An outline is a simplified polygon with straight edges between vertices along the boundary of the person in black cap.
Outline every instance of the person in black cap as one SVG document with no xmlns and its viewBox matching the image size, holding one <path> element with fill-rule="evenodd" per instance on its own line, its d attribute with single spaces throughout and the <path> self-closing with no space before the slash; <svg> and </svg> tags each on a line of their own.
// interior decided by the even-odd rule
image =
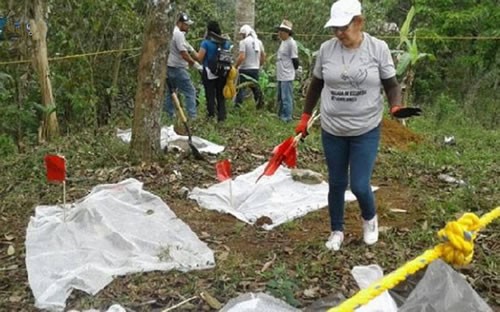
<svg viewBox="0 0 500 312">
<path fill-rule="evenodd" d="M 190 44 L 186 41 L 185 36 L 193 22 L 186 13 L 180 13 L 175 27 L 173 33 L 167 63 L 167 80 L 169 85 L 183 94 L 185 98 L 188 117 L 192 119 L 196 118 L 197 113 L 196 104 L 196 92 L 188 72 L 188 66 L 193 66 L 200 70 L 201 66 L 190 54 L 196 53 Z M 174 114 L 174 108 L 171 95 L 171 90 L 167 87 L 167 94 L 165 104 L 165 110 L 171 118 Z"/>
</svg>

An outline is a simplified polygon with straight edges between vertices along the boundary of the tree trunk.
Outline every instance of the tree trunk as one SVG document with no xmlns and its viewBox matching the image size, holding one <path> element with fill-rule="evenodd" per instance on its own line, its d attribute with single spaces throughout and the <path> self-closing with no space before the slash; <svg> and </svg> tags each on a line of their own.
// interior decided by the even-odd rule
<svg viewBox="0 0 500 312">
<path fill-rule="evenodd" d="M 55 109 L 55 103 L 52 91 L 51 82 L 49 76 L 49 68 L 47 54 L 47 46 L 46 42 L 47 26 L 44 20 L 45 12 L 46 12 L 45 3 L 41 0 L 32 0 L 31 4 L 30 25 L 32 34 L 33 50 L 33 65 L 39 77 L 40 89 L 41 87 L 42 104 L 45 109 L 39 130 L 39 142 L 43 142 L 59 135 L 58 124 Z"/>
<path fill-rule="evenodd" d="M 166 73 L 167 49 L 167 44 L 170 39 L 174 24 L 174 16 L 170 12 L 170 0 L 159 0 L 149 4 L 149 11 L 145 28 L 144 41 L 139 64 L 138 75 L 138 82 L 135 100 L 131 146 L 131 156 L 136 157 L 145 162 L 150 162 L 161 156 L 160 137 L 160 118 L 164 100 Z"/>
<path fill-rule="evenodd" d="M 239 38 L 239 29 L 245 24 L 249 25 L 254 29 L 255 19 L 255 0 L 236 0 L 236 9 L 235 34 L 234 38 Z"/>
</svg>

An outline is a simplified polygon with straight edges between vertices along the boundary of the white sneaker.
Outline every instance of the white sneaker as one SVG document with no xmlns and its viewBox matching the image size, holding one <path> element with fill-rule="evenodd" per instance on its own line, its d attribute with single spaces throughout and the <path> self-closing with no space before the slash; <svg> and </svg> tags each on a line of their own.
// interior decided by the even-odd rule
<svg viewBox="0 0 500 312">
<path fill-rule="evenodd" d="M 368 245 L 372 245 L 378 241 L 379 232 L 378 229 L 378 224 L 377 215 L 375 215 L 370 221 L 363 220 L 363 236 L 364 242 Z"/>
<path fill-rule="evenodd" d="M 331 232 L 331 233 L 328 240 L 325 244 L 326 248 L 336 251 L 340 250 L 341 245 L 344 239 L 344 235 L 342 231 L 333 231 L 335 232 Z"/>
</svg>

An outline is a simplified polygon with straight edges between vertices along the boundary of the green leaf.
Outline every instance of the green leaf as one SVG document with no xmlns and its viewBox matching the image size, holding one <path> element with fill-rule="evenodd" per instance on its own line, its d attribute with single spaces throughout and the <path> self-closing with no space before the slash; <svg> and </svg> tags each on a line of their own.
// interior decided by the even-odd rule
<svg viewBox="0 0 500 312">
<path fill-rule="evenodd" d="M 408 40 L 410 29 L 410 25 L 415 15 L 416 11 L 414 6 L 412 6 L 408 13 L 404 22 L 400 30 L 400 42 L 398 46 L 399 47 L 407 40 Z"/>
<path fill-rule="evenodd" d="M 48 106 L 41 105 L 37 103 L 33 103 L 34 107 L 39 111 L 47 115 L 52 113 L 56 111 L 56 106 L 54 105 L 46 105 Z"/>
<path fill-rule="evenodd" d="M 411 56 L 409 53 L 405 52 L 401 57 L 398 63 L 396 72 L 397 76 L 401 76 L 402 74 L 406 72 L 407 69 L 411 62 Z"/>
</svg>

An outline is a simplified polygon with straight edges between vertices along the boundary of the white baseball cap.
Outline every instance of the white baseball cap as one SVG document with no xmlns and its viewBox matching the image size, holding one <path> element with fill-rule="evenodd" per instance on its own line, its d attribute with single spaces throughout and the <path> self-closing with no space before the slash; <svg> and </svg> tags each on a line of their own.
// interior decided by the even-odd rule
<svg viewBox="0 0 500 312">
<path fill-rule="evenodd" d="M 345 26 L 349 24 L 355 15 L 356 16 L 361 15 L 361 3 L 357 0 L 339 0 L 332 4 L 330 18 L 326 24 L 325 24 L 324 28 L 335 27 L 340 27 Z"/>
</svg>

